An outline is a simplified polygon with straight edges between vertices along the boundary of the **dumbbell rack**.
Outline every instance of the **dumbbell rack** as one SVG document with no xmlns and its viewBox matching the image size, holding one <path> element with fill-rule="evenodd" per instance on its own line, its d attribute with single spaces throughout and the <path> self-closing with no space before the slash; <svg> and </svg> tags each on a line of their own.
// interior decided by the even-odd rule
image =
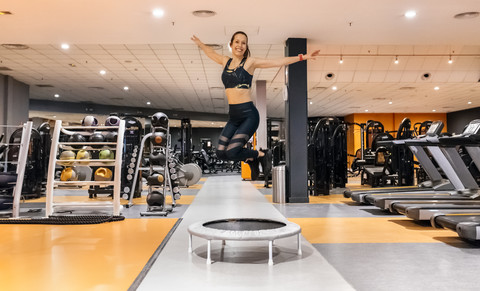
<svg viewBox="0 0 480 291">
<path fill-rule="evenodd" d="M 4 145 L 7 146 L 7 152 L 10 146 L 19 146 L 18 158 L 17 162 L 12 161 L 8 161 L 6 152 L 4 155 L 5 158 L 1 161 L 4 165 L 4 172 L 7 172 L 7 167 L 8 163 L 17 163 L 16 170 L 17 178 L 15 184 L 13 192 L 13 204 L 12 210 L 0 211 L 0 214 L 9 214 L 11 211 L 12 219 L 19 218 L 20 208 L 20 202 L 24 180 L 25 168 L 27 160 L 30 141 L 33 124 L 30 120 L 22 125 L 22 135 L 20 144 L 5 143 L 0 143 L 0 145 Z M 19 128 L 19 126 L 5 125 L 0 125 L 0 127 L 8 131 L 9 128 Z"/>
<path fill-rule="evenodd" d="M 128 206 L 129 208 L 133 203 L 133 196 L 139 175 L 139 171 L 149 171 L 149 174 L 156 172 L 163 174 L 164 180 L 163 185 L 159 186 L 155 186 L 149 185 L 149 193 L 156 188 L 161 188 L 164 198 L 163 206 L 160 210 L 149 206 L 146 212 L 141 212 L 141 215 L 150 216 L 166 216 L 170 212 L 172 212 L 175 205 L 174 192 L 173 194 L 170 176 L 169 167 L 171 140 L 169 129 L 169 125 L 168 123 L 167 128 L 159 127 L 158 128 L 166 130 L 167 142 L 165 146 L 156 146 L 150 141 L 150 148 L 152 152 L 154 149 L 162 151 L 165 155 L 165 164 L 161 165 L 152 165 L 151 162 L 149 167 L 141 167 L 141 157 L 138 159 L 129 201 Z M 148 139 L 153 136 L 153 132 L 144 136 L 141 143 L 139 154 L 142 155 L 144 151 L 145 144 Z M 170 195 L 172 200 L 171 206 L 166 204 L 167 191 Z"/>
<path fill-rule="evenodd" d="M 110 212 L 115 216 L 119 215 L 121 210 L 120 199 L 122 159 L 123 143 L 125 128 L 125 122 L 121 120 L 119 126 L 63 126 L 61 120 L 57 120 L 55 124 L 52 140 L 46 190 L 46 217 L 51 217 L 56 211 L 75 210 L 89 210 L 93 211 L 104 210 Z M 71 166 L 91 166 L 114 167 L 113 181 L 61 181 L 55 180 L 55 164 L 65 165 L 65 161 L 56 159 L 60 148 L 64 150 L 79 150 L 71 146 L 81 146 L 86 150 L 98 150 L 97 146 L 108 146 L 111 150 L 114 146 L 115 156 L 114 160 L 98 159 L 85 160 L 81 159 L 67 160 Z M 56 196 L 54 192 L 59 186 L 70 186 L 74 187 L 85 186 L 113 186 L 113 199 L 111 202 L 107 201 L 97 202 L 54 202 Z M 68 135 L 79 133 L 83 135 L 87 135 L 104 130 L 107 131 L 117 130 L 117 142 L 61 142 L 59 141 L 61 132 Z"/>
</svg>

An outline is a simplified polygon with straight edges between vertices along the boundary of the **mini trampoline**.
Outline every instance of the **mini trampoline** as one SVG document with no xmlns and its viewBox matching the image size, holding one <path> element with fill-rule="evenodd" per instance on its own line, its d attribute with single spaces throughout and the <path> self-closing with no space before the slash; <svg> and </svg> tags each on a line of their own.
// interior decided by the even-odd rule
<svg viewBox="0 0 480 291">
<path fill-rule="evenodd" d="M 209 221 L 203 221 L 192 224 L 188 227 L 189 237 L 189 253 L 193 252 L 192 247 L 192 236 L 194 235 L 203 238 L 207 240 L 207 264 L 211 264 L 211 240 L 222 240 L 222 245 L 224 245 L 226 240 L 247 241 L 252 241 L 269 240 L 269 257 L 268 264 L 273 265 L 272 251 L 273 247 L 273 240 L 297 235 L 297 243 L 298 255 L 302 255 L 300 238 L 301 228 L 296 224 L 288 221 L 284 222 L 266 219 L 252 218 L 232 218 L 230 219 L 224 219 Z"/>
</svg>

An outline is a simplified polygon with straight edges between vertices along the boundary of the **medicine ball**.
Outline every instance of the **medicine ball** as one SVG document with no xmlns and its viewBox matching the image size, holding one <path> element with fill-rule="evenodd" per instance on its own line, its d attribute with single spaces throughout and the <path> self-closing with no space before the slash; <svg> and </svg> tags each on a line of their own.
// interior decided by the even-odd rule
<svg viewBox="0 0 480 291">
<path fill-rule="evenodd" d="M 110 169 L 101 167 L 96 170 L 94 176 L 95 181 L 110 181 L 112 178 L 112 172 Z"/>
<path fill-rule="evenodd" d="M 80 164 L 88 164 L 88 160 L 92 159 L 91 158 L 91 153 L 85 150 L 80 150 L 77 152 L 76 159 L 79 160 L 85 160 L 85 162 L 80 162 Z"/>
<path fill-rule="evenodd" d="M 99 159 L 112 160 L 114 160 L 114 152 L 110 150 L 106 149 L 105 150 L 101 150 L 99 153 Z"/>
<path fill-rule="evenodd" d="M 73 168 L 69 167 L 68 167 L 64 169 L 63 168 L 60 178 L 61 181 L 76 181 L 77 179 L 77 174 Z"/>
<path fill-rule="evenodd" d="M 117 132 L 108 132 L 105 136 L 105 140 L 108 142 L 116 142 L 117 140 Z"/>
<path fill-rule="evenodd" d="M 162 146 L 166 145 L 167 139 L 166 135 L 165 133 L 160 131 L 161 132 L 154 132 L 150 138 L 151 141 L 153 145 L 158 146 Z"/>
<path fill-rule="evenodd" d="M 82 126 L 97 126 L 98 124 L 98 120 L 93 116 L 85 116 L 83 120 L 82 121 Z"/>
<path fill-rule="evenodd" d="M 86 166 L 77 166 L 75 167 L 74 168 L 75 173 L 76 171 L 78 181 L 86 181 L 91 179 L 92 174 L 92 170 L 90 167 Z"/>
<path fill-rule="evenodd" d="M 61 160 L 61 162 L 59 162 L 59 164 L 64 165 L 71 165 L 74 163 L 72 162 L 65 162 L 63 161 L 70 160 L 74 160 L 75 158 L 75 153 L 72 151 L 68 150 L 66 151 L 62 151 L 60 155 L 59 160 Z"/>
<path fill-rule="evenodd" d="M 151 152 L 149 156 L 149 160 L 151 165 L 160 165 L 165 164 L 166 160 L 166 156 L 163 153 L 159 152 Z"/>
<path fill-rule="evenodd" d="M 154 206 L 163 207 L 164 202 L 165 198 L 163 194 L 161 192 L 157 191 L 153 191 L 147 195 L 146 200 L 147 204 L 150 206 Z"/>
<path fill-rule="evenodd" d="M 95 132 L 90 136 L 89 141 L 92 142 L 100 143 L 105 141 L 105 139 L 103 135 L 99 132 Z M 93 149 L 94 148 L 101 148 L 104 146 L 102 145 L 91 145 Z"/>
<path fill-rule="evenodd" d="M 164 181 L 164 176 L 162 174 L 158 173 L 153 173 L 153 174 L 147 177 L 147 181 L 148 185 L 162 185 Z"/>
<path fill-rule="evenodd" d="M 79 133 L 75 133 L 69 137 L 68 142 L 73 143 L 85 143 L 86 141 L 85 137 L 81 134 Z M 80 149 L 84 147 L 84 144 L 80 145 L 72 145 L 70 146 L 76 149 Z"/>
<path fill-rule="evenodd" d="M 116 116 L 110 116 L 106 119 L 105 124 L 105 126 L 119 126 L 120 122 L 120 118 Z"/>
<path fill-rule="evenodd" d="M 160 127 L 167 128 L 168 126 L 168 116 L 165 114 L 161 112 L 157 112 L 159 113 L 155 113 L 152 117 L 151 122 L 152 127 Z"/>
</svg>

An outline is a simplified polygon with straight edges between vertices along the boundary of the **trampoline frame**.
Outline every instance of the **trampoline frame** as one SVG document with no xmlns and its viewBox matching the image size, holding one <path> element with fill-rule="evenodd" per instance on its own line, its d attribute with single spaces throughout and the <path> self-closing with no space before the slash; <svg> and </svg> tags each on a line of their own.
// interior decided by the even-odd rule
<svg viewBox="0 0 480 291">
<path fill-rule="evenodd" d="M 212 263 L 211 256 L 211 240 L 222 240 L 222 247 L 224 246 L 226 240 L 249 241 L 255 241 L 268 240 L 269 244 L 269 254 L 268 265 L 273 265 L 273 246 L 274 240 L 297 235 L 297 253 L 300 257 L 302 255 L 301 244 L 301 228 L 297 224 L 287 221 L 286 222 L 260 218 L 231 218 L 208 221 L 202 221 L 192 224 L 188 227 L 189 237 L 189 243 L 188 252 L 193 253 L 192 243 L 193 235 L 203 238 L 207 240 L 207 257 L 206 264 L 208 265 Z M 242 230 L 224 230 L 203 226 L 206 224 L 211 224 L 215 222 L 228 222 L 230 221 L 251 221 L 272 222 L 278 224 L 283 224 L 284 226 L 272 229 Z"/>
</svg>

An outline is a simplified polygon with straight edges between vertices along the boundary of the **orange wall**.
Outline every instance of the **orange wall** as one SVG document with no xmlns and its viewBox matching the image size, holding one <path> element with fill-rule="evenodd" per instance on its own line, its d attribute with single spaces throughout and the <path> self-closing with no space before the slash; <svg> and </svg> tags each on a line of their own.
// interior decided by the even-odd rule
<svg viewBox="0 0 480 291">
<path fill-rule="evenodd" d="M 347 123 L 365 123 L 369 120 L 373 120 L 381 122 L 384 126 L 385 131 L 396 131 L 402 120 L 406 117 L 410 118 L 412 126 L 412 130 L 415 123 L 420 123 L 427 120 L 435 121 L 440 119 L 444 124 L 443 132 L 447 131 L 447 123 L 446 113 L 357 113 L 348 115 L 344 118 Z M 350 127 L 347 133 L 347 150 L 349 155 L 354 155 L 357 149 L 361 148 L 360 141 L 360 127 L 355 125 Z M 350 165 L 354 158 L 352 157 L 348 157 L 348 164 Z"/>
</svg>

